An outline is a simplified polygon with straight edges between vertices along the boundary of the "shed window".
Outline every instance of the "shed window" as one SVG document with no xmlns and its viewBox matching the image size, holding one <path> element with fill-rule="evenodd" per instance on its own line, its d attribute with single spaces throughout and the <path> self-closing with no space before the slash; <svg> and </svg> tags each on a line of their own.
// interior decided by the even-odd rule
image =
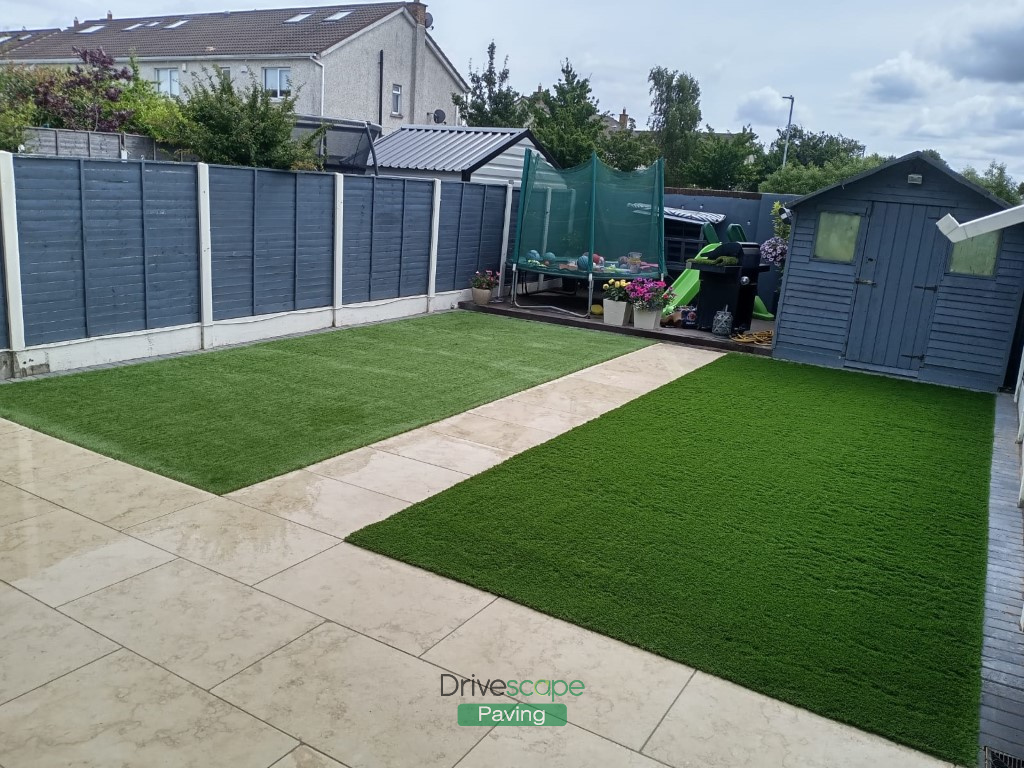
<svg viewBox="0 0 1024 768">
<path fill-rule="evenodd" d="M 856 214 L 833 212 L 824 212 L 820 214 L 814 250 L 814 257 L 821 260 L 844 263 L 852 263 L 855 257 L 857 241 L 862 217 Z"/>
<path fill-rule="evenodd" d="M 954 244 L 949 265 L 949 272 L 953 273 L 987 277 L 994 276 L 1000 244 L 1000 233 L 997 231 L 965 240 Z"/>
</svg>

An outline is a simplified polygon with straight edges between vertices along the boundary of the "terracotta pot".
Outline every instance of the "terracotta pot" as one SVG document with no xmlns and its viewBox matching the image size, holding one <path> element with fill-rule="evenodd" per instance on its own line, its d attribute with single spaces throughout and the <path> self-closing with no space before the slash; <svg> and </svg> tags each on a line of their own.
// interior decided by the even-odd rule
<svg viewBox="0 0 1024 768">
<path fill-rule="evenodd" d="M 485 306 L 490 302 L 492 295 L 492 289 L 478 288 L 473 287 L 472 290 L 472 295 L 474 303 L 480 306 Z"/>
<path fill-rule="evenodd" d="M 632 313 L 632 305 L 628 302 L 603 299 L 604 323 L 609 325 L 622 326 L 626 325 L 630 320 Z"/>
</svg>

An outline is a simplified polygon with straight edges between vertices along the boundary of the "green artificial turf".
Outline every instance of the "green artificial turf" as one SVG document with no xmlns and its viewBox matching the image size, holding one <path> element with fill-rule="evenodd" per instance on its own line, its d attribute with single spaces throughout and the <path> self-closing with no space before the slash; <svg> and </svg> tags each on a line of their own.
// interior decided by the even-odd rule
<svg viewBox="0 0 1024 768">
<path fill-rule="evenodd" d="M 995 403 L 989 395 L 741 356 L 729 356 L 349 537 L 350 542 L 450 577 L 816 712 L 965 765 L 974 762 L 977 742 L 988 486 Z"/>
<path fill-rule="evenodd" d="M 225 493 L 423 425 L 647 345 L 635 338 L 472 313 L 458 312 L 338 331 L 155 362 L 0 386 L 0 416 L 38 430 L 215 493 Z"/>
</svg>

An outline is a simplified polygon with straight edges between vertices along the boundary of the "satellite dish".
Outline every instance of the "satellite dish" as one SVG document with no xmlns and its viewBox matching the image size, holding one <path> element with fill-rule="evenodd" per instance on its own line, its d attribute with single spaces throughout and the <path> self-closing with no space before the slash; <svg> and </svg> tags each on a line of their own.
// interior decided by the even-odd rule
<svg viewBox="0 0 1024 768">
<path fill-rule="evenodd" d="M 443 124 L 445 121 L 447 116 L 444 110 L 440 109 L 436 109 L 433 114 L 433 120 L 435 124 Z"/>
<path fill-rule="evenodd" d="M 425 16 L 425 27 L 429 29 L 433 29 L 434 20 L 432 14 L 428 11 Z"/>
</svg>

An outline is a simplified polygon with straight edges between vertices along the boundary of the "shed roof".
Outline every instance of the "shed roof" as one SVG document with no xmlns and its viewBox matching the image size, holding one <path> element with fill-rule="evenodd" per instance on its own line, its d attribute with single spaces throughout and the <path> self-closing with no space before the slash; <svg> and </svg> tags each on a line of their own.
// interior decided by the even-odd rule
<svg viewBox="0 0 1024 768">
<path fill-rule="evenodd" d="M 916 151 L 902 157 L 893 159 L 874 168 L 853 176 L 804 196 L 790 202 L 787 207 L 794 208 L 802 205 L 815 198 L 838 189 L 842 189 L 898 165 L 915 161 L 921 161 L 940 171 L 959 184 L 984 197 L 994 204 L 1001 208 L 1007 208 L 1010 204 L 995 195 L 985 188 L 969 180 L 953 170 L 947 165 L 923 151 Z"/>
<path fill-rule="evenodd" d="M 406 6 L 404 2 L 339 5 L 209 13 L 182 13 L 119 19 L 93 19 L 22 44 L 11 58 L 16 60 L 57 61 L 75 58 L 71 47 L 101 49 L 112 56 L 123 58 L 135 53 L 141 58 L 166 58 L 293 54 L 306 56 L 323 52 Z"/>
<path fill-rule="evenodd" d="M 529 130 L 520 128 L 495 128 L 452 126 L 411 125 L 402 127 L 375 143 L 378 166 L 386 168 L 443 172 L 473 172 L 525 138 L 554 165 L 552 159 Z"/>
</svg>

